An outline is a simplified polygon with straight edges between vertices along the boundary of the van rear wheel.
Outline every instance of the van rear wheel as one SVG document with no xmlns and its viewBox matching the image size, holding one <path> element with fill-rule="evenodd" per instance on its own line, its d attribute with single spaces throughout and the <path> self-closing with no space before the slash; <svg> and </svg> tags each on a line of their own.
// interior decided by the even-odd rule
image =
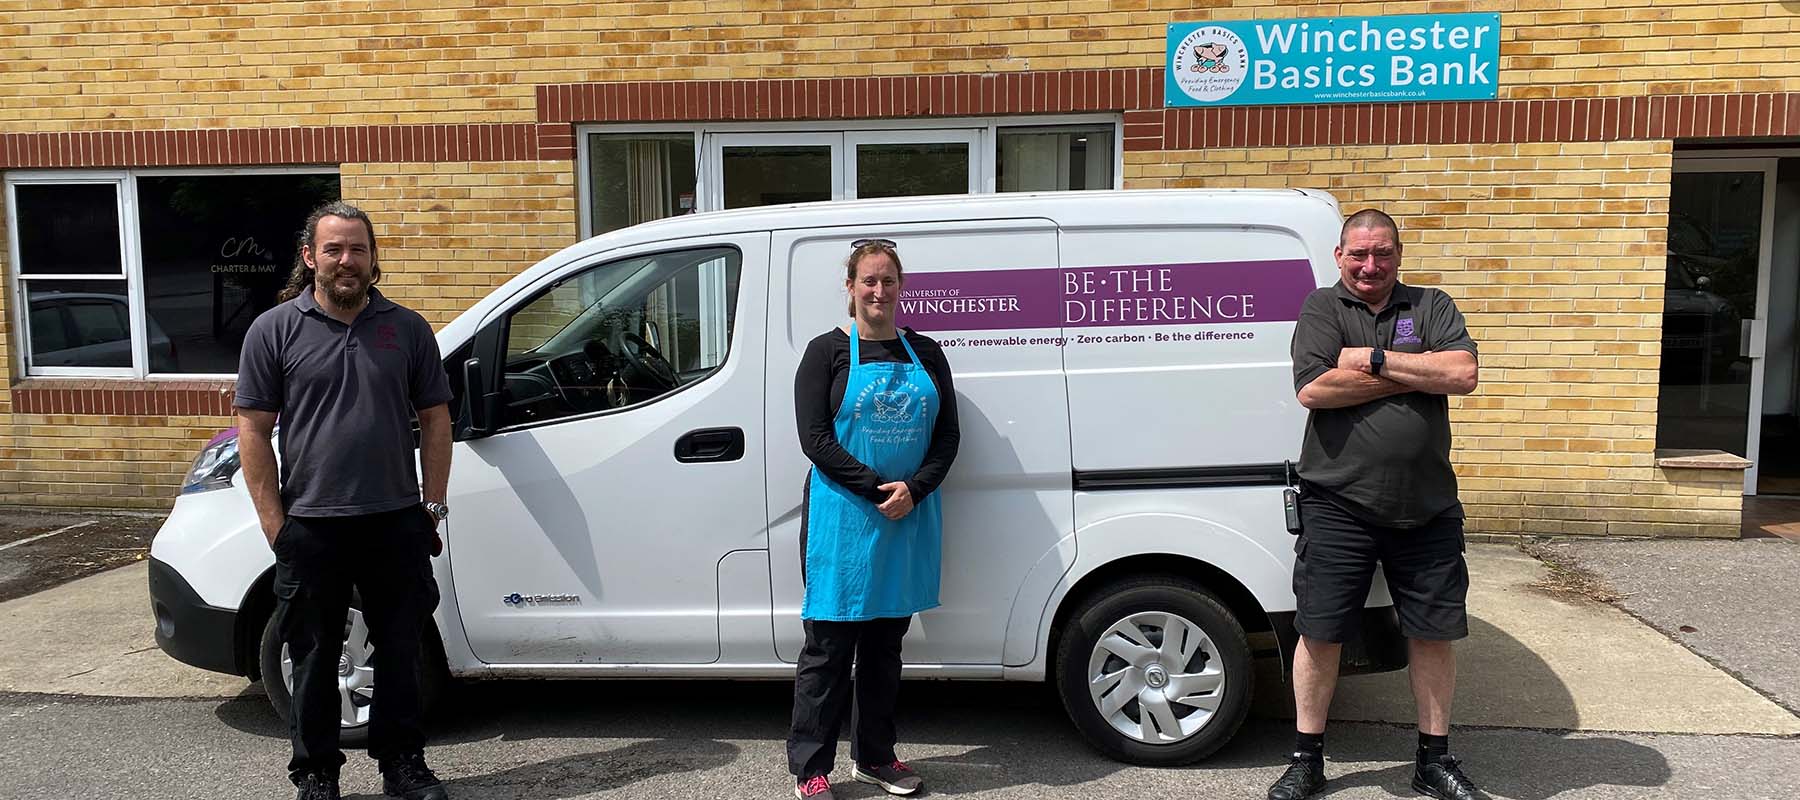
<svg viewBox="0 0 1800 800">
<path fill-rule="evenodd" d="M 1247 638 L 1241 625 L 1218 598 L 1196 583 L 1170 576 L 1127 579 L 1103 588 L 1086 598 L 1068 619 L 1060 639 L 1055 664 L 1057 687 L 1068 715 L 1089 743 L 1115 759 L 1145 766 L 1172 766 L 1194 762 L 1214 752 L 1232 737 L 1248 715 L 1254 680 Z"/>
</svg>

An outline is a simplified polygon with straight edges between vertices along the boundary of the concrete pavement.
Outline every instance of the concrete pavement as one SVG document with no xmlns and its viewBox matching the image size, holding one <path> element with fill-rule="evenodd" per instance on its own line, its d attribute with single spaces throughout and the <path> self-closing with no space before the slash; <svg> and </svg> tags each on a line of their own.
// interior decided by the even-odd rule
<svg viewBox="0 0 1800 800">
<path fill-rule="evenodd" d="M 1754 800 L 1800 796 L 1800 774 L 1777 765 L 1800 762 L 1800 719 L 1626 613 L 1591 601 L 1558 599 L 1531 587 L 1547 570 L 1509 545 L 1471 545 L 1473 637 L 1458 647 L 1462 666 L 1454 747 L 1480 785 L 1496 798 L 1721 798 Z M 8 644 L 0 673 L 0 798 L 284 797 L 285 730 L 255 686 L 179 665 L 155 649 L 141 563 L 0 605 L 0 639 Z M 431 757 L 457 797 L 503 800 L 621 797 L 723 798 L 792 796 L 781 753 L 792 689 L 784 682 L 481 682 L 461 687 L 435 729 Z M 908 683 L 901 709 L 902 754 L 927 776 L 936 795 L 1063 800 L 1101 796 L 1259 797 L 1281 770 L 1290 738 L 1285 687 L 1271 675 L 1259 684 L 1257 714 L 1225 749 L 1192 769 L 1141 769 L 1110 761 L 1086 748 L 1044 686 L 963 682 Z M 1408 796 L 1412 708 L 1403 673 L 1345 679 L 1327 745 L 1332 800 L 1384 800 Z M 378 797 L 373 765 L 355 753 L 344 771 L 347 797 Z M 872 787 L 840 783 L 840 795 L 855 800 L 880 797 Z"/>
<path fill-rule="evenodd" d="M 597 798 L 791 798 L 782 747 L 792 690 L 781 682 L 529 682 L 473 685 L 458 696 L 464 710 L 440 726 L 429 755 L 457 800 L 569 800 Z M 77 797 L 99 800 L 177 797 L 197 800 L 292 797 L 281 769 L 288 755 L 284 731 L 260 698 L 213 700 L 114 700 L 0 694 L 0 800 Z M 1188 769 L 1144 769 L 1109 761 L 1085 747 L 1049 693 L 1034 685 L 909 683 L 902 694 L 900 751 L 930 782 L 931 794 L 992 800 L 1086 800 L 1090 798 L 1259 798 L 1282 770 L 1292 734 L 1280 721 L 1253 720 L 1216 756 Z M 1800 739 L 1763 737 L 1567 732 L 1461 727 L 1452 739 L 1469 772 L 1492 797 L 1516 800 L 1767 800 L 1800 796 L 1800 774 L 1779 765 L 1800 762 Z M 1413 735 L 1407 726 L 1347 722 L 1334 725 L 1328 736 L 1329 800 L 1387 800 L 1415 796 L 1407 787 Z M 353 752 L 343 774 L 347 796 L 372 800 L 380 793 L 372 762 Z M 860 800 L 883 797 L 872 787 L 840 782 L 840 796 Z M 835 779 L 848 780 L 842 749 Z"/>
<path fill-rule="evenodd" d="M 1558 542 L 1551 547 L 1594 573 L 1623 595 L 1617 604 L 1657 630 L 1745 680 L 1791 711 L 1800 712 L 1800 543 L 1774 537 L 1728 541 L 1617 540 Z"/>
<path fill-rule="evenodd" d="M 1470 545 L 1472 637 L 1459 645 L 1460 674 L 1455 715 L 1459 725 L 1545 729 L 1674 733 L 1800 735 L 1800 718 L 1618 609 L 1589 601 L 1557 599 L 1529 586 L 1546 573 L 1543 565 L 1505 544 Z M 143 563 L 0 604 L 0 636 L 13 650 L 0 664 L 0 692 L 127 697 L 234 697 L 247 690 L 245 680 L 206 672 L 175 663 L 154 646 Z M 1414 719 L 1405 673 L 1345 678 L 1332 711 L 1335 719 L 1406 724 Z M 1259 679 L 1258 710 L 1267 717 L 1291 718 L 1291 699 L 1272 670 Z"/>
<path fill-rule="evenodd" d="M 243 692 L 246 680 L 192 668 L 167 656 L 154 644 L 154 621 L 147 590 L 147 561 L 137 563 L 0 604 L 0 641 L 6 642 L 5 655 L 0 658 L 0 691 L 137 698 L 150 697 L 228 697 Z"/>
<path fill-rule="evenodd" d="M 1457 645 L 1459 679 L 1453 708 L 1456 724 L 1566 730 L 1800 735 L 1800 719 L 1662 634 L 1613 607 L 1583 599 L 1564 599 L 1530 587 L 1547 573 L 1544 565 L 1507 544 L 1469 545 L 1471 637 Z M 1405 672 L 1343 678 L 1332 712 L 1333 719 L 1413 723 L 1411 693 Z"/>
</svg>

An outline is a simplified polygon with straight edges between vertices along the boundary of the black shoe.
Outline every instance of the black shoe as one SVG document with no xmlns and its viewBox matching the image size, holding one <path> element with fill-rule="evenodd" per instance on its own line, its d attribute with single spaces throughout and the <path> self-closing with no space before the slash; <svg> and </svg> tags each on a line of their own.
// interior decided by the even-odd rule
<svg viewBox="0 0 1800 800">
<path fill-rule="evenodd" d="M 1446 755 L 1433 760 L 1418 762 L 1412 781 L 1412 788 L 1421 794 L 1441 800 L 1476 800 L 1482 797 L 1471 780 L 1460 769 L 1460 760 L 1452 756 Z"/>
<path fill-rule="evenodd" d="M 392 797 L 400 797 L 406 800 L 449 800 L 447 790 L 426 764 L 423 754 L 419 753 L 379 761 L 379 766 L 383 779 L 383 794 Z"/>
<path fill-rule="evenodd" d="M 1295 754 L 1287 770 L 1270 788 L 1267 795 L 1268 800 L 1299 800 L 1309 797 L 1323 789 L 1326 783 L 1323 767 L 1323 759 Z"/>
<path fill-rule="evenodd" d="M 304 774 L 295 781 L 298 790 L 295 800 L 341 800 L 341 796 L 338 783 L 336 778 L 324 773 L 313 772 Z"/>
</svg>

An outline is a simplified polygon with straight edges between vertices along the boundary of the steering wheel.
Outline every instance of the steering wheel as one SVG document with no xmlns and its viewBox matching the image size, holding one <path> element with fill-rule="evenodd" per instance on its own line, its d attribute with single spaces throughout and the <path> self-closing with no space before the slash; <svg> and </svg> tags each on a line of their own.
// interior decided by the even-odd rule
<svg viewBox="0 0 1800 800">
<path fill-rule="evenodd" d="M 547 363 L 547 372 L 557 397 L 561 399 L 570 414 L 592 410 L 593 399 L 598 397 L 602 381 L 597 360 L 585 351 L 577 351 L 553 359 Z"/>
<path fill-rule="evenodd" d="M 654 389 L 659 393 L 679 387 L 679 379 L 673 367 L 664 355 L 640 335 L 623 330 L 612 336 L 611 349 L 621 363 L 620 374 L 628 383 L 634 383 L 645 389 Z"/>
</svg>

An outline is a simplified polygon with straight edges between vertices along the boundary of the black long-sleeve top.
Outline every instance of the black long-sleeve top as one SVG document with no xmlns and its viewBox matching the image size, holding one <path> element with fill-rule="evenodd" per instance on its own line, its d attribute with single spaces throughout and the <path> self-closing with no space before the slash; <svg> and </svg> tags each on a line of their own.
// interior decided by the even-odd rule
<svg viewBox="0 0 1800 800">
<path fill-rule="evenodd" d="M 949 364 L 938 342 L 905 328 L 904 333 L 933 382 L 941 398 L 926 455 L 919 469 L 909 476 L 880 476 L 845 450 L 836 437 L 834 421 L 843 398 L 850 368 L 849 335 L 841 329 L 834 329 L 810 341 L 795 375 L 796 420 L 802 451 L 824 476 L 878 505 L 888 497 L 876 487 L 897 480 L 905 481 L 915 502 L 920 501 L 943 482 L 956 455 L 960 440 L 956 400 Z M 906 363 L 910 360 L 899 338 L 882 341 L 859 340 L 863 363 L 878 362 Z"/>
</svg>

